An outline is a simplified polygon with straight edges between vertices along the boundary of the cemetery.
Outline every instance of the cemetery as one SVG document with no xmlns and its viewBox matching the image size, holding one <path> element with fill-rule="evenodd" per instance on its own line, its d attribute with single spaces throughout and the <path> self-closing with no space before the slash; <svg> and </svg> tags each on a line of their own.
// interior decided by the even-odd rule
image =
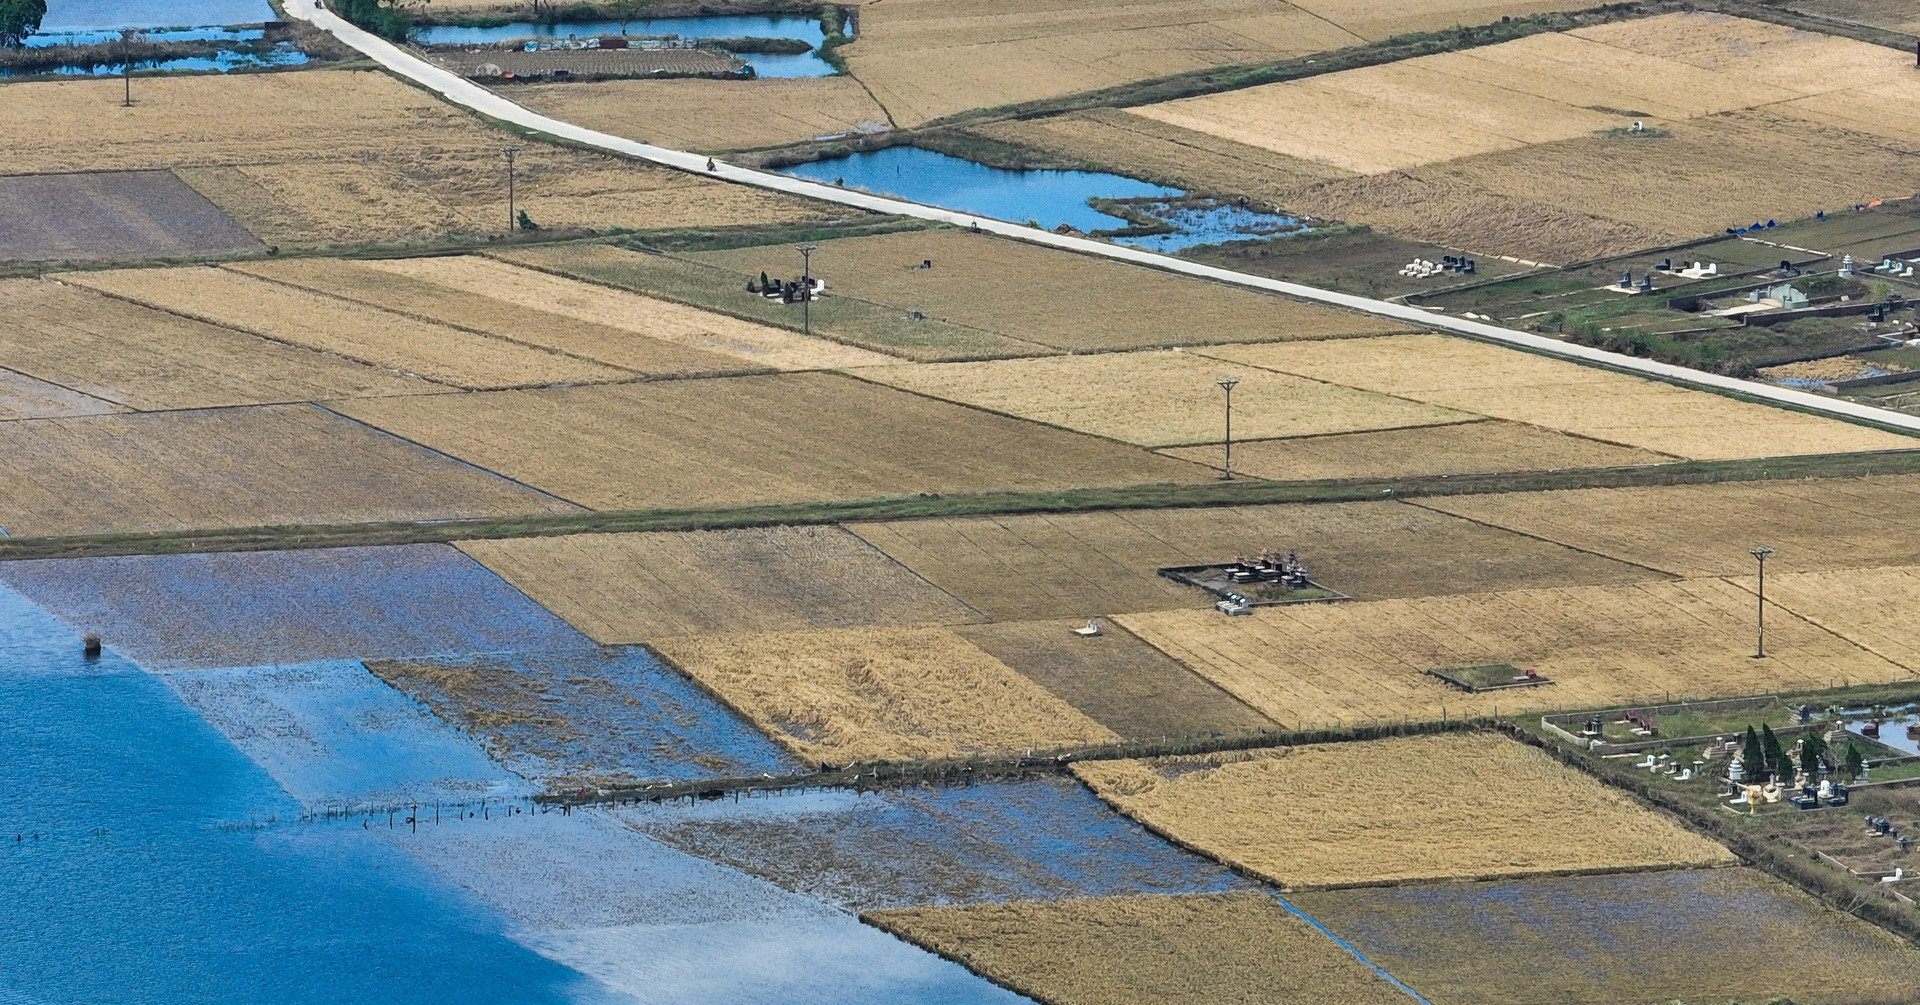
<svg viewBox="0 0 1920 1005">
<path fill-rule="evenodd" d="M 1157 570 L 1161 576 L 1205 590 L 1221 599 L 1215 608 L 1230 615 L 1243 614 L 1255 606 L 1346 600 L 1348 596 L 1320 585 L 1308 578 L 1308 568 L 1295 551 L 1289 550 L 1283 556 L 1278 550 L 1263 548 L 1254 559 L 1242 555 L 1227 563 L 1167 567 Z"/>
</svg>

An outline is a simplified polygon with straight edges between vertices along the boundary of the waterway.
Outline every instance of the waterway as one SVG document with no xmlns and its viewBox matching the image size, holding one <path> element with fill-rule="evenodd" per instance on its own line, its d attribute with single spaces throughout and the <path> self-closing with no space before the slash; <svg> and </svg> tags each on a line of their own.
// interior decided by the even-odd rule
<svg viewBox="0 0 1920 1005">
<path fill-rule="evenodd" d="M 216 25 L 225 26 L 255 24 L 276 20 L 277 16 L 266 0 L 50 0 L 39 32 L 52 35 L 92 31 L 114 32 L 122 28 L 156 29 Z"/>
<path fill-rule="evenodd" d="M 623 23 L 616 21 L 565 21 L 549 24 L 518 22 L 492 27 L 431 26 L 420 29 L 414 39 L 426 45 L 488 45 L 515 39 L 540 38 L 568 39 L 615 35 L 638 37 L 697 39 L 760 38 L 792 39 L 807 42 L 815 51 L 798 54 L 744 53 L 740 56 L 752 64 L 758 76 L 768 78 L 828 77 L 835 70 L 818 55 L 818 47 L 826 40 L 821 23 L 816 19 L 770 16 L 731 16 L 642 19 Z"/>
</svg>

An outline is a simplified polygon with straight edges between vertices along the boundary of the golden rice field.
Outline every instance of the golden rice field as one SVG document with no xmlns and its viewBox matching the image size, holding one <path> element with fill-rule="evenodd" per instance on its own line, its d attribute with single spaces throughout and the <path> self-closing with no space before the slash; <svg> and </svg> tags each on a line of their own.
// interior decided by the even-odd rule
<svg viewBox="0 0 1920 1005">
<path fill-rule="evenodd" d="M 601 644 L 638 643 L 665 636 L 757 633 L 876 625 L 957 623 L 978 620 L 976 613 L 839 528 L 800 526 L 678 533 L 597 534 L 459 542 L 459 547 L 534 600 Z"/>
<path fill-rule="evenodd" d="M 679 149 L 721 151 L 778 145 L 850 132 L 863 123 L 888 125 L 887 114 L 860 83 L 848 75 L 814 78 L 737 80 L 679 79 L 649 80 L 612 80 L 503 88 L 502 94 L 524 107 L 580 126 L 631 139 Z"/>
<path fill-rule="evenodd" d="M 321 523 L 360 523 L 568 512 L 576 508 L 305 404 L 0 422 L 0 450 L 7 458 L 7 477 L 0 480 L 0 525 L 10 537 L 25 537 Z"/>
<path fill-rule="evenodd" d="M 1920 603 L 1920 568 L 1910 566 L 1867 568 L 1769 575 L 1765 587 L 1767 600 L 1814 625 L 1827 630 L 1914 674 L 1920 674 L 1920 635 L 1915 634 L 1915 606 Z M 1734 580 L 1745 589 L 1758 589 L 1756 577 L 1742 577 Z"/>
<path fill-rule="evenodd" d="M 1232 462 L 1235 473 L 1277 480 L 1370 478 L 1604 467 L 1664 463 L 1672 458 L 1640 449 L 1614 445 L 1528 425 L 1497 420 L 1363 432 L 1234 443 Z M 1224 449 L 1218 444 L 1164 450 L 1167 455 L 1215 466 L 1225 466 Z"/>
<path fill-rule="evenodd" d="M 1118 616 L 1119 623 L 1270 717 L 1294 727 L 1501 714 L 1548 708 L 1602 707 L 1687 697 L 1698 699 L 1909 678 L 1914 673 L 1847 640 L 1844 626 L 1817 627 L 1769 598 L 1766 660 L 1753 660 L 1755 603 L 1752 592 L 1724 579 L 1710 578 L 1610 586 L 1563 587 L 1416 599 L 1256 608 L 1252 616 L 1227 619 L 1210 610 L 1163 611 Z M 1473 694 L 1457 690 L 1424 673 L 1431 668 L 1496 663 L 1534 669 L 1554 684 Z"/>
<path fill-rule="evenodd" d="M 1033 1000 L 1061 1005 L 1214 1005 L 1221 1002 L 1284 1002 L 1288 1005 L 1398 1005 L 1406 996 L 1264 892 L 1114 897 L 912 908 L 867 912 L 862 918 L 888 932 L 941 955 Z"/>
<path fill-rule="evenodd" d="M 760 503 L 864 499 L 883 496 L 1199 481 L 1214 477 L 1207 469 L 1120 444 L 994 415 L 830 374 L 794 373 L 781 375 L 337 402 L 329 406 L 381 428 L 594 509 L 727 506 Z"/>
<path fill-rule="evenodd" d="M 1212 595 L 1156 575 L 1160 567 L 1223 561 L 1267 548 L 1296 549 L 1319 583 L 1359 598 L 1407 597 L 1576 584 L 1598 585 L 1636 582 L 1660 576 L 1657 572 L 1395 502 L 1371 502 L 1015 515 L 849 524 L 849 530 L 993 620 L 1087 617 L 1175 608 L 1202 608 L 1211 617 Z"/>
<path fill-rule="evenodd" d="M 181 175 L 247 227 L 271 240 L 312 244 L 416 239 L 447 232 L 487 233 L 504 227 L 504 180 L 500 150 L 508 135 L 381 71 L 312 70 L 294 73 L 154 77 L 131 109 L 119 108 L 121 82 L 109 79 L 22 83 L 8 86 L 8 101 L 0 106 L 0 131 L 36 138 L 9 161 L 8 171 L 37 172 L 184 168 Z M 606 156 L 539 143 L 525 143 L 518 161 L 517 203 L 546 227 L 665 227 L 817 218 L 818 209 L 804 202 Z"/>
<path fill-rule="evenodd" d="M 279 284 L 220 268 L 191 268 L 122 270 L 64 274 L 60 280 L 182 316 L 458 387 L 490 388 L 633 379 L 634 371 L 538 349 Z"/>
<path fill-rule="evenodd" d="M 956 230 L 938 230 L 824 241 L 812 256 L 813 274 L 827 279 L 829 294 L 837 291 L 947 321 L 1067 351 L 1113 350 L 1179 345 L 1326 338 L 1388 333 L 1405 327 L 1384 320 L 1133 266 Z M 695 254 L 689 257 L 749 274 L 791 271 L 793 249 L 784 245 Z M 930 260 L 933 268 L 914 268 Z"/>
<path fill-rule="evenodd" d="M 1914 475 L 1859 478 L 1767 481 L 1702 485 L 1594 489 L 1422 499 L 1421 506 L 1681 576 L 1745 575 L 1755 568 L 1748 550 L 1763 544 L 1777 549 L 1769 568 L 1777 572 L 1820 571 L 1869 566 L 1920 564 L 1920 541 L 1898 529 L 1896 515 L 1910 508 L 1920 483 Z"/>
<path fill-rule="evenodd" d="M 656 639 L 651 646 L 779 742 L 807 761 L 841 763 L 924 758 L 1111 742 L 1114 734 L 944 627 L 868 628 L 785 633 Z"/>
<path fill-rule="evenodd" d="M 768 369 L 791 370 L 862 366 L 896 362 L 893 357 L 620 290 L 571 279 L 484 257 L 460 256 L 379 261 L 371 265 L 385 271 L 505 301 L 509 303 L 745 361 Z"/>
<path fill-rule="evenodd" d="M 1759 405 L 1491 345 L 1439 335 L 1421 334 L 1375 339 L 1207 348 L 1203 354 L 1216 358 L 1541 427 L 1675 457 L 1717 459 L 1914 448 L 1920 441 L 1903 435 Z"/>
<path fill-rule="evenodd" d="M 0 324 L 0 365 L 117 405 L 140 410 L 211 407 L 347 397 L 436 393 L 448 388 L 412 377 L 115 299 L 80 287 L 50 281 L 0 280 L 0 301 L 6 305 L 6 324 Z"/>
<path fill-rule="evenodd" d="M 300 259 L 227 264 L 226 268 L 353 302 L 574 357 L 592 360 L 657 377 L 710 376 L 755 372 L 764 368 L 732 356 L 517 304 L 476 292 L 396 273 L 368 262 L 333 259 Z"/>
<path fill-rule="evenodd" d="M 1495 734 L 1438 735 L 1138 761 L 1077 762 L 1072 770 L 1107 802 L 1165 836 L 1284 887 L 1329 887 L 1446 879 L 1480 879 L 1548 873 L 1601 872 L 1663 867 L 1737 864 L 1728 850 L 1635 803 L 1631 798 L 1559 763 L 1543 752 Z"/>
<path fill-rule="evenodd" d="M 1473 421 L 1477 416 L 1252 367 L 1230 365 L 1179 350 L 1059 356 L 969 363 L 913 364 L 857 370 L 857 376 L 926 395 L 1148 447 L 1220 442 L 1223 435 L 1223 393 L 1215 381 L 1226 377 L 1239 381 L 1233 418 L 1235 438 L 1264 439 Z"/>
</svg>

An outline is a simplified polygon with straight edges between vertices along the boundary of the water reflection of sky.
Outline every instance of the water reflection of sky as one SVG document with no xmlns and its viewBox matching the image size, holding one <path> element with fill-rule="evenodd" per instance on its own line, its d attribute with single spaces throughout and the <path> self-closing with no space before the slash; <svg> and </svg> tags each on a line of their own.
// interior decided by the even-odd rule
<svg viewBox="0 0 1920 1005">
<path fill-rule="evenodd" d="M 1910 715 L 1898 715 L 1882 721 L 1880 727 L 1880 735 L 1876 738 L 1879 743 L 1899 751 L 1905 755 L 1920 755 L 1920 740 L 1908 738 L 1907 727 L 1920 721 L 1920 716 Z M 1846 724 L 1848 731 L 1856 735 L 1865 736 L 1863 729 L 1868 723 L 1864 720 L 1850 722 Z"/>
<path fill-rule="evenodd" d="M 116 29 L 125 27 L 156 28 L 219 25 L 257 24 L 278 19 L 266 0 L 50 0 L 40 31 L 50 33 Z"/>
<path fill-rule="evenodd" d="M 425 45 L 478 45 L 531 37 L 560 38 L 616 35 L 710 39 L 731 38 L 779 38 L 801 40 L 817 48 L 826 38 L 819 20 L 798 17 L 738 16 L 637 19 L 623 25 L 617 21 L 565 21 L 552 24 L 517 22 L 502 26 L 482 28 L 450 26 L 432 26 L 420 29 L 415 38 Z M 768 78 L 820 77 L 833 74 L 833 68 L 814 52 L 789 54 L 743 53 L 739 56 L 753 66 L 757 76 Z"/>
</svg>

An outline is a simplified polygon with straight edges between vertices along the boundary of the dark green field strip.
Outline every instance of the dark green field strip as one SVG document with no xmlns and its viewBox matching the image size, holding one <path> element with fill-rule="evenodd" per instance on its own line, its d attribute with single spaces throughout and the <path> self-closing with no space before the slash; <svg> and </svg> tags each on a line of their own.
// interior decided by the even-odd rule
<svg viewBox="0 0 1920 1005">
<path fill-rule="evenodd" d="M 1215 482 L 1024 492 L 905 496 L 862 500 L 687 509 L 608 511 L 482 519 L 358 524 L 269 526 L 233 529 L 0 539 L 0 561 L 47 558 L 322 548 L 605 533 L 688 530 L 1089 511 L 1317 503 L 1573 489 L 1854 477 L 1920 473 L 1920 449 L 1552 471 L 1391 479 Z"/>
</svg>

